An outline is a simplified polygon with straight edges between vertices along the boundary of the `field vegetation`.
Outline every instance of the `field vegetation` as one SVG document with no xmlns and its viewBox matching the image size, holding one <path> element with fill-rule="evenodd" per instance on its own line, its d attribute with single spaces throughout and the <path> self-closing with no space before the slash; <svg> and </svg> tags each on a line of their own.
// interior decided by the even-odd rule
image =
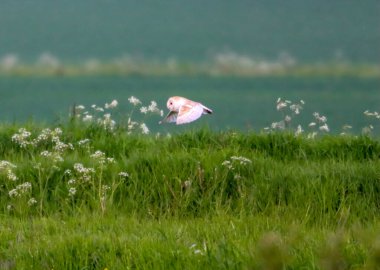
<svg viewBox="0 0 380 270">
<path fill-rule="evenodd" d="M 144 122 L 133 121 L 133 112 L 117 124 L 107 112 L 118 105 L 116 100 L 102 107 L 94 105 L 91 110 L 102 115 L 91 114 L 81 106 L 74 107 L 71 119 L 52 126 L 31 122 L 23 125 L 5 123 L 0 126 L 0 269 L 7 269 L 226 269 L 373 269 L 380 264 L 380 142 L 376 137 L 365 135 L 330 135 L 326 133 L 326 122 L 322 115 L 315 116 L 318 133 L 305 134 L 299 130 L 277 129 L 287 124 L 278 122 L 261 133 L 247 133 L 231 131 L 215 132 L 206 127 L 175 134 L 151 134 Z M 143 107 L 138 99 L 131 97 L 130 101 L 141 114 L 162 114 L 154 101 Z M 281 109 L 291 103 L 278 99 L 277 106 Z M 302 102 L 291 108 L 295 114 Z"/>
</svg>

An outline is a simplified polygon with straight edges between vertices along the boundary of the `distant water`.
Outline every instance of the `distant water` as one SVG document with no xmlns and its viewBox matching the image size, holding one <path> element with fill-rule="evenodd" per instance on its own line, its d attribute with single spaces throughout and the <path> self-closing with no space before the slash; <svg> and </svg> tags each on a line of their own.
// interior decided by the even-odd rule
<svg viewBox="0 0 380 270">
<path fill-rule="evenodd" d="M 312 112 L 318 112 L 327 117 L 331 130 L 337 133 L 344 124 L 351 124 L 356 132 L 371 122 L 363 114 L 364 110 L 379 111 L 380 97 L 380 80 L 378 75 L 366 77 L 368 70 L 364 67 L 364 76 L 343 76 L 335 77 L 333 72 L 324 77 L 314 74 L 310 76 L 293 76 L 233 77 L 231 72 L 226 72 L 227 76 L 212 77 L 213 73 L 194 73 L 191 69 L 192 63 L 202 68 L 204 63 L 215 63 L 223 68 L 223 63 L 228 62 L 227 67 L 249 67 L 262 63 L 265 71 L 269 64 L 292 63 L 317 66 L 321 63 L 341 63 L 359 67 L 363 64 L 380 64 L 380 0 L 359 1 L 355 0 L 336 1 L 288 0 L 250 1 L 212 0 L 206 1 L 90 0 L 77 1 L 19 0 L 1 2 L 0 13 L 0 121 L 24 121 L 30 119 L 52 122 L 61 117 L 66 118 L 72 104 L 83 104 L 88 108 L 94 103 L 100 105 L 117 98 L 120 105 L 114 117 L 125 116 L 129 111 L 128 97 L 135 95 L 146 103 L 155 99 L 161 108 L 165 109 L 166 99 L 172 95 L 182 95 L 202 102 L 213 109 L 215 113 L 188 127 L 180 127 L 179 130 L 205 124 L 215 129 L 237 128 L 243 130 L 259 130 L 284 117 L 275 108 L 276 98 L 281 97 L 295 101 L 302 99 L 306 102 L 304 110 L 295 122 L 303 124 L 304 128 L 313 120 Z M 171 71 L 159 76 L 82 76 L 62 76 L 66 70 L 61 68 L 61 64 L 74 67 L 83 66 L 92 70 L 101 64 L 120 63 L 128 68 L 131 62 L 133 69 L 143 64 L 139 71 L 149 69 L 155 75 L 156 63 Z M 40 77 L 37 68 L 41 65 L 54 68 L 60 76 Z M 157 126 L 159 116 L 146 120 L 154 131 L 174 130 L 167 126 Z M 16 66 L 16 70 L 10 77 L 7 72 Z M 148 74 L 143 72 L 131 72 L 127 74 Z M 23 69 L 23 64 L 29 64 L 29 69 Z M 35 72 L 32 77 L 29 73 L 31 68 Z"/>
<path fill-rule="evenodd" d="M 2 1 L 0 9 L 0 57 L 10 53 L 16 54 L 21 59 L 28 62 L 34 62 L 43 52 L 49 52 L 65 62 L 78 62 L 88 59 L 110 60 L 128 54 L 149 59 L 165 59 L 174 58 L 183 61 L 202 61 L 224 51 L 231 51 L 254 58 L 272 60 L 277 58 L 279 54 L 286 52 L 302 63 L 325 61 L 333 59 L 345 59 L 346 61 L 380 63 L 380 1 L 376 0 L 359 1 L 355 0 L 336 1 L 284 0 L 257 1 L 245 0 L 240 1 L 222 0 L 203 1 L 199 0 L 187 1 L 169 0 L 165 1 L 105 0 L 63 1 L 39 0 L 19 0 L 17 1 Z"/>
<path fill-rule="evenodd" d="M 46 78 L 30 77 L 0 77 L 0 121 L 24 121 L 31 119 L 42 121 L 53 122 L 60 118 L 67 119 L 71 105 L 83 104 L 89 111 L 92 104 L 104 106 L 105 102 L 110 102 L 116 98 L 119 102 L 119 107 L 112 116 L 116 117 L 125 116 L 132 110 L 127 98 L 133 95 L 139 98 L 148 105 L 151 100 L 157 101 L 159 107 L 167 112 L 166 101 L 169 96 L 176 95 L 181 95 L 203 103 L 214 110 L 214 114 L 203 117 L 201 121 L 178 129 L 193 128 L 201 125 L 210 125 L 213 129 L 224 130 L 229 128 L 244 130 L 254 130 L 258 131 L 276 121 L 282 120 L 284 116 L 276 110 L 276 101 L 279 96 L 297 103 L 300 99 L 305 101 L 304 109 L 299 116 L 293 118 L 294 126 L 301 124 L 306 129 L 307 125 L 314 120 L 312 113 L 317 112 L 327 117 L 329 126 L 333 132 L 340 132 L 343 125 L 347 124 L 352 125 L 355 132 L 359 132 L 363 126 L 373 123 L 378 130 L 380 126 L 379 121 L 371 121 L 363 115 L 364 110 L 379 111 L 380 99 L 380 78 L 324 77 L 263 77 L 251 78 L 192 76 L 157 77 L 131 76 L 127 77 L 117 76 L 101 76 L 97 77 L 50 77 Z M 145 119 L 151 129 L 158 132 L 172 131 L 173 127 L 169 125 L 157 125 L 160 116 L 156 115 Z M 135 111 L 134 116 L 142 117 L 139 112 Z"/>
</svg>

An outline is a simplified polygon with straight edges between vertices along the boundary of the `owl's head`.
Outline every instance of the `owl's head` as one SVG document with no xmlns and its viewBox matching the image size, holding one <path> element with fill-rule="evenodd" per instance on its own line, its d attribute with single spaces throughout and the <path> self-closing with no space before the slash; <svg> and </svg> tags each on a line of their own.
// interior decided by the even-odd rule
<svg viewBox="0 0 380 270">
<path fill-rule="evenodd" d="M 172 97 L 168 99 L 167 104 L 167 108 L 171 111 L 173 111 L 178 112 L 180 108 L 183 104 L 182 104 L 181 100 L 176 97 Z"/>
</svg>

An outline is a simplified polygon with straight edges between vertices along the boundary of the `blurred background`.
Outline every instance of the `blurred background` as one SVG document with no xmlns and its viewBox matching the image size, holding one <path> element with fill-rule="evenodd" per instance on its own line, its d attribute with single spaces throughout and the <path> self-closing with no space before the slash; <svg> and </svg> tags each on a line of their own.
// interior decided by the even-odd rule
<svg viewBox="0 0 380 270">
<path fill-rule="evenodd" d="M 166 99 L 173 95 L 180 95 L 201 102 L 214 110 L 214 114 L 182 129 L 205 125 L 217 130 L 234 129 L 259 131 L 290 116 L 289 126 L 296 127 L 299 123 L 306 131 L 310 122 L 315 122 L 314 111 L 326 117 L 331 132 L 341 133 L 343 126 L 353 126 L 350 132 L 358 133 L 371 124 L 375 130 L 380 130 L 379 119 L 367 116 L 362 112 L 380 111 L 380 2 L 376 0 L 317 1 L 305 0 L 234 1 L 224 0 L 199 1 L 95 0 L 72 1 L 26 0 L 13 1 L 7 0 L 0 4 L 0 121 L 23 121 L 34 120 L 52 122 L 68 117 L 71 106 L 81 104 L 90 110 L 92 103 L 101 106 L 115 99 L 120 103 L 114 113 L 116 118 L 126 115 L 132 110 L 127 98 L 134 95 L 147 105 L 154 99 L 166 113 Z M 298 115 L 288 107 L 278 111 L 275 103 L 279 97 L 303 105 Z M 156 115 L 146 119 L 152 131 L 162 132 L 173 127 L 158 125 L 161 116 Z"/>
</svg>

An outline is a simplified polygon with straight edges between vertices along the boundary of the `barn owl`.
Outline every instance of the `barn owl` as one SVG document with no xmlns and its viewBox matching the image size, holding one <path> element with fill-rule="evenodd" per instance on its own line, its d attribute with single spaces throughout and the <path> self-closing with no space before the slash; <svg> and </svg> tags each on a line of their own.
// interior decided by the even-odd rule
<svg viewBox="0 0 380 270">
<path fill-rule="evenodd" d="M 183 97 L 175 96 L 169 98 L 167 102 L 167 107 L 170 111 L 168 114 L 160 123 L 167 122 L 171 123 L 174 122 L 178 125 L 188 123 L 196 120 L 201 117 L 202 114 L 211 114 L 212 110 L 206 107 L 200 103 L 185 98 Z"/>
</svg>

